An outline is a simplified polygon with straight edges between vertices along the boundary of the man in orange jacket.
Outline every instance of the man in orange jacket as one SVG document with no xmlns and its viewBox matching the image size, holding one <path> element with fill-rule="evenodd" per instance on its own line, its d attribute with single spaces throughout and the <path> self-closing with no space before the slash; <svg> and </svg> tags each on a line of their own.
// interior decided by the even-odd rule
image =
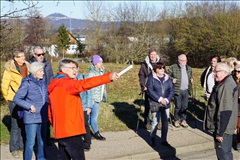
<svg viewBox="0 0 240 160">
<path fill-rule="evenodd" d="M 49 98 L 49 103 L 48 114 L 49 120 L 52 126 L 53 126 L 54 138 L 58 139 L 59 147 L 58 160 L 74 159 L 78 160 L 85 159 L 83 143 L 81 135 L 86 133 L 84 125 L 84 119 L 82 103 L 79 99 L 80 99 L 79 93 L 100 85 L 110 83 L 110 82 L 118 79 L 119 77 L 117 73 L 109 73 L 99 76 L 81 80 L 75 80 L 78 73 L 78 71 L 74 61 L 68 59 L 64 59 L 59 61 L 59 71 L 50 84 L 48 88 Z"/>
</svg>

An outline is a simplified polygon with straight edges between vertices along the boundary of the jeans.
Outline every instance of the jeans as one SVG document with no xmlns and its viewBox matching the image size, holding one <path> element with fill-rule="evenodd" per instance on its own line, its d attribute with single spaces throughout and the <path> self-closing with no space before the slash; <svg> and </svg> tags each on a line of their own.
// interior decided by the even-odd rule
<svg viewBox="0 0 240 160">
<path fill-rule="evenodd" d="M 157 128 L 157 127 L 160 122 L 160 117 L 162 122 L 161 136 L 161 140 L 162 142 L 166 142 L 167 141 L 168 125 L 168 114 L 167 116 L 166 108 L 163 107 L 162 106 L 158 112 L 154 112 L 152 113 L 152 117 L 153 119 L 150 133 L 150 137 L 154 137 L 156 136 Z"/>
<path fill-rule="evenodd" d="M 232 141 L 233 135 L 225 134 L 223 136 L 223 142 L 219 142 L 215 139 L 215 135 L 214 137 L 215 147 L 216 153 L 218 160 L 233 160 L 233 156 L 231 151 L 232 145 Z"/>
<path fill-rule="evenodd" d="M 90 148 L 91 142 L 91 134 L 89 125 L 88 120 L 89 122 L 89 115 L 87 115 L 87 111 L 84 111 L 84 120 L 85 124 L 86 134 L 83 135 L 84 143 L 84 147 L 89 148 Z"/>
<path fill-rule="evenodd" d="M 83 145 L 82 136 L 78 135 L 80 136 L 76 136 L 65 138 L 59 139 L 58 143 L 59 145 L 59 149 L 58 158 L 56 159 L 61 160 L 85 160 L 84 148 Z"/>
<path fill-rule="evenodd" d="M 17 106 L 12 102 L 14 101 L 8 101 L 8 105 L 11 115 L 11 121 L 10 138 L 10 143 L 9 148 L 10 146 L 10 152 L 22 150 L 24 150 L 24 141 L 25 133 L 24 128 L 23 119 L 19 119 L 17 112 L 19 106 Z"/>
<path fill-rule="evenodd" d="M 188 101 L 189 93 L 188 95 L 188 90 L 180 90 L 180 91 L 179 95 L 174 95 L 175 108 L 174 111 L 174 120 L 177 121 L 182 120 L 186 120 L 187 116 Z"/>
<path fill-rule="evenodd" d="M 91 110 L 91 111 L 89 119 L 89 124 L 90 124 L 93 131 L 95 134 L 98 130 L 99 132 L 98 125 L 98 119 L 99 107 L 100 103 L 98 102 L 94 102 L 94 104 Z"/>
<path fill-rule="evenodd" d="M 150 115 L 150 109 L 149 100 L 148 99 L 149 97 L 146 91 L 144 94 L 144 100 L 145 98 L 144 103 L 145 108 L 144 111 L 144 123 L 145 125 L 150 124 L 151 124 Z"/>
<path fill-rule="evenodd" d="M 26 143 L 24 156 L 24 160 L 30 160 L 32 159 L 33 147 L 35 143 L 35 140 L 37 134 L 38 151 L 37 154 L 37 160 L 45 160 L 46 158 L 45 154 L 46 138 L 47 123 L 35 123 L 33 124 L 25 124 L 26 136 Z"/>
</svg>

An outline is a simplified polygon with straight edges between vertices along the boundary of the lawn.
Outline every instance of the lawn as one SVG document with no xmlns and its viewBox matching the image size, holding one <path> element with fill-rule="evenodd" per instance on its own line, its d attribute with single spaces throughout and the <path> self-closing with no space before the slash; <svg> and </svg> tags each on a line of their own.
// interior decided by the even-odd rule
<svg viewBox="0 0 240 160">
<path fill-rule="evenodd" d="M 126 73 L 118 80 L 114 82 L 107 85 L 108 95 L 108 103 L 100 103 L 99 124 L 99 129 L 101 132 L 112 131 L 119 131 L 131 129 L 135 130 L 137 121 L 137 113 L 140 107 L 139 107 L 142 102 L 140 92 L 140 88 L 139 84 L 138 73 L 140 65 L 135 65 L 130 71 Z M 194 68 L 193 70 L 194 84 L 193 82 L 194 102 L 192 98 L 189 99 L 189 103 L 188 114 L 189 114 L 188 119 L 192 119 L 196 118 L 203 121 L 203 117 L 205 102 L 202 97 L 203 93 L 203 89 L 201 87 L 199 79 L 203 69 Z M 1 131 L 1 143 L 8 143 L 10 137 L 9 133 L 10 125 L 10 121 L 9 110 L 1 95 L 1 121 L 0 125 Z M 119 64 L 106 63 L 105 66 L 108 72 L 119 72 L 129 65 Z M 79 63 L 79 68 L 80 73 L 84 74 L 89 70 L 90 63 Z M 57 63 L 53 63 L 53 68 L 55 74 L 57 71 Z M 141 128 L 143 125 L 143 119 L 141 113 L 140 126 Z M 1 75 L 2 75 L 4 63 L 1 63 Z"/>
</svg>

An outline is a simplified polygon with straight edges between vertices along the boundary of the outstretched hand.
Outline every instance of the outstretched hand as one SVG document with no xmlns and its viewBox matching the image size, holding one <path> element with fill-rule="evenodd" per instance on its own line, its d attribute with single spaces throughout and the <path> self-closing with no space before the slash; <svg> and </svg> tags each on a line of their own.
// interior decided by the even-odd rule
<svg viewBox="0 0 240 160">
<path fill-rule="evenodd" d="M 110 74 L 110 79 L 113 81 L 117 80 L 117 79 L 121 77 L 117 74 L 119 73 L 114 72 Z"/>
</svg>

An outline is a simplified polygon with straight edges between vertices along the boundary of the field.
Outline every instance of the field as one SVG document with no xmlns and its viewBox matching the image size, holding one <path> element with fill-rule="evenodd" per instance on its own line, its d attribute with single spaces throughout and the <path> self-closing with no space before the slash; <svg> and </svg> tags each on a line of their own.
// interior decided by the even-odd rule
<svg viewBox="0 0 240 160">
<path fill-rule="evenodd" d="M 135 130 L 137 121 L 137 113 L 140 108 L 140 104 L 142 104 L 141 96 L 139 95 L 140 91 L 139 79 L 138 78 L 138 72 L 141 65 L 135 65 L 130 71 L 126 73 L 118 80 L 114 82 L 107 85 L 108 97 L 108 103 L 100 103 L 99 124 L 99 128 L 100 132 L 113 131 L 119 131 L 131 129 Z M 196 118 L 199 120 L 203 120 L 203 116 L 205 103 L 204 99 L 202 97 L 203 93 L 203 89 L 201 88 L 199 79 L 203 69 L 194 68 L 193 71 L 194 82 L 193 85 L 193 98 L 195 99 L 190 98 L 189 101 L 188 115 L 189 113 L 188 119 L 192 119 Z M 9 110 L 6 104 L 1 95 L 1 120 L 0 124 L 1 132 L 1 139 L 0 143 L 8 143 L 10 136 L 9 132 L 10 126 L 10 119 Z M 115 64 L 108 63 L 104 64 L 108 72 L 119 72 L 129 65 Z M 79 68 L 80 73 L 85 74 L 88 70 L 90 66 L 90 63 L 79 63 Z M 143 109 L 142 107 L 141 112 L 140 127 L 143 127 L 143 119 L 142 117 Z M 57 71 L 57 63 L 53 63 L 53 68 L 55 74 Z M 4 62 L 1 62 L 1 74 L 2 76 Z"/>
</svg>

